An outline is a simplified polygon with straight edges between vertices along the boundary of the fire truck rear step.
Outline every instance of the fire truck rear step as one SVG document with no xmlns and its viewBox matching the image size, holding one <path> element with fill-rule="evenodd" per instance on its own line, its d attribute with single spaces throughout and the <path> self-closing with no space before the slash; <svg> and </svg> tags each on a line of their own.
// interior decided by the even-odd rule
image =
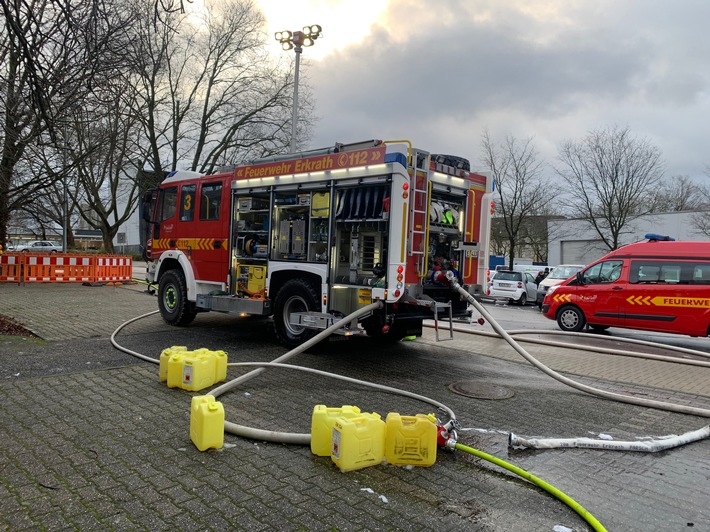
<svg viewBox="0 0 710 532">
<path fill-rule="evenodd" d="M 437 341 L 453 340 L 453 323 L 452 306 L 450 302 L 448 303 L 435 302 L 434 308 L 434 318 L 436 338 Z M 439 338 L 439 329 L 438 325 L 439 321 L 439 311 L 448 309 L 448 317 L 444 317 L 448 322 L 449 337 Z"/>
<path fill-rule="evenodd" d="M 433 310 L 434 316 L 434 327 L 436 334 L 436 342 L 444 341 L 453 339 L 453 311 L 451 302 L 441 302 L 430 299 L 415 299 L 411 304 L 427 307 Z M 440 320 L 439 315 L 440 311 L 446 311 L 448 308 L 448 316 L 444 315 L 444 319 L 440 321 L 448 321 L 449 337 L 440 338 L 439 333 L 439 328 L 438 324 Z"/>
</svg>

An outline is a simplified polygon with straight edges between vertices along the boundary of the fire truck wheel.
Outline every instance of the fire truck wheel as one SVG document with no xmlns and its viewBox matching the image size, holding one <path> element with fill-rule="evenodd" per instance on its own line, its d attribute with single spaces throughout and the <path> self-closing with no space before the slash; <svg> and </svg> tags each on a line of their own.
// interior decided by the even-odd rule
<svg viewBox="0 0 710 532">
<path fill-rule="evenodd" d="M 286 282 L 279 291 L 275 299 L 273 320 L 277 338 L 285 345 L 293 347 L 301 344 L 316 335 L 318 331 L 290 323 L 289 315 L 297 312 L 320 311 L 319 298 L 314 287 L 305 280 L 296 278 Z"/>
<path fill-rule="evenodd" d="M 566 306 L 561 308 L 557 315 L 557 323 L 561 330 L 568 332 L 578 332 L 586 325 L 586 319 L 582 311 L 578 308 L 574 306 Z"/>
<path fill-rule="evenodd" d="M 196 316 L 196 312 L 194 304 L 188 301 L 186 284 L 184 274 L 179 270 L 169 270 L 162 275 L 159 282 L 158 301 L 161 315 L 166 322 L 172 325 L 179 326 L 183 326 L 192 322 Z"/>
</svg>

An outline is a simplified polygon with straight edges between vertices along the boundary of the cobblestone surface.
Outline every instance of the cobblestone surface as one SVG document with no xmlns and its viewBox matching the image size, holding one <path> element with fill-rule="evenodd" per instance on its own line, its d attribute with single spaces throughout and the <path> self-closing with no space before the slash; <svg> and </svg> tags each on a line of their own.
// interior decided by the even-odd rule
<svg viewBox="0 0 710 532">
<path fill-rule="evenodd" d="M 551 531 L 556 524 L 578 531 L 590 529 L 576 513 L 532 484 L 468 454 L 440 451 L 432 468 L 406 468 L 382 465 L 342 474 L 327 457 L 314 457 L 306 447 L 260 442 L 226 435 L 224 449 L 199 452 L 189 440 L 189 409 L 192 392 L 168 388 L 158 380 L 157 367 L 114 349 L 108 339 L 119 324 L 157 309 L 155 298 L 144 293 L 141 285 L 90 287 L 75 285 L 0 285 L 0 312 L 13 318 L 43 339 L 0 338 L 0 522 L 7 530 L 173 530 L 177 529 L 322 530 L 416 530 Z M 567 387 L 526 364 L 502 340 L 457 334 L 454 341 L 437 343 L 428 329 L 423 340 L 382 347 L 365 339 L 333 343 L 321 352 L 298 354 L 291 363 L 401 388 L 444 402 L 456 412 L 462 424 L 461 442 L 512 462 L 566 492 L 611 530 L 710 530 L 710 440 L 654 454 L 577 449 L 518 452 L 507 447 L 507 431 L 526 436 L 567 437 L 606 433 L 618 440 L 686 432 L 708 424 L 708 419 L 606 401 Z M 230 421 L 279 431 L 309 432 L 312 406 L 354 404 L 367 411 L 409 414 L 432 411 L 432 407 L 415 400 L 301 372 L 271 369 L 220 398 Z M 586 384 L 621 393 L 710 409 L 710 370 L 612 356 L 530 347 L 544 362 Z M 176 330 L 153 314 L 126 326 L 116 337 L 123 346 L 154 357 L 171 344 L 227 350 L 231 362 L 272 360 L 285 352 L 274 340 L 269 320 L 239 320 L 220 314 L 201 314 L 191 327 Z M 506 400 L 477 400 L 451 393 L 449 384 L 463 382 L 497 384 L 515 392 Z M 247 370 L 229 368 L 229 379 Z"/>
</svg>

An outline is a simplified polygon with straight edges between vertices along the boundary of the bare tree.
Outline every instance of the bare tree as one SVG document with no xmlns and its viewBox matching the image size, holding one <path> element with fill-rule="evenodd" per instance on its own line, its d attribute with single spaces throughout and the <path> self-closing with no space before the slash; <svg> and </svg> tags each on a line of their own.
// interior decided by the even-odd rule
<svg viewBox="0 0 710 532">
<path fill-rule="evenodd" d="M 2 144 L 0 156 L 0 244 L 4 246 L 7 240 L 7 227 L 11 211 L 22 207 L 27 197 L 26 190 L 32 185 L 25 185 L 19 190 L 15 168 L 19 165 L 27 145 L 41 134 L 42 124 L 39 115 L 33 112 L 31 101 L 32 87 L 23 62 L 23 50 L 31 43 L 39 46 L 44 39 L 38 38 L 39 43 L 34 43 L 32 38 L 34 35 L 27 26 L 28 12 L 22 12 L 15 6 L 6 6 L 6 0 L 1 0 L 3 30 L 1 34 L 0 93 L 0 102 L 3 108 L 1 135 L 0 140 Z M 18 26 L 29 35 L 17 36 L 12 29 Z M 29 176 L 25 175 L 26 181 L 30 181 Z"/>
<path fill-rule="evenodd" d="M 40 177 L 17 174 L 15 170 L 29 144 L 46 142 L 45 133 L 55 145 L 61 144 L 62 123 L 66 110 L 92 92 L 95 78 L 101 71 L 115 68 L 115 62 L 111 60 L 111 52 L 122 49 L 123 44 L 117 31 L 126 22 L 120 17 L 124 11 L 113 5 L 114 0 L 69 0 L 61 2 L 50 0 L 33 0 L 25 2 L 0 0 L 0 13 L 3 30 L 0 34 L 0 101 L 3 106 L 0 170 L 0 243 L 5 243 L 10 213 L 33 200 L 32 194 L 26 194 L 27 190 L 34 191 L 51 184 L 51 176 L 60 177 L 58 172 Z"/>
<path fill-rule="evenodd" d="M 552 219 L 558 219 L 561 217 L 555 214 L 553 209 L 549 206 L 545 205 L 540 210 L 538 214 L 530 217 L 523 229 L 521 236 L 525 246 L 535 262 L 548 263 L 549 242 L 548 225 L 548 221 Z"/>
<path fill-rule="evenodd" d="M 568 192 L 572 198 L 570 207 L 573 215 L 587 221 L 594 229 L 608 250 L 617 249 L 621 245 L 620 236 L 622 231 L 630 222 L 650 212 L 650 207 L 645 200 L 658 184 L 663 170 L 660 150 L 647 140 L 633 137 L 628 128 L 614 127 L 592 131 L 581 141 L 566 140 L 559 148 L 559 160 L 562 165 L 555 170 L 569 185 Z"/>
<path fill-rule="evenodd" d="M 101 231 L 104 251 L 113 252 L 113 240 L 120 226 L 130 217 L 137 203 L 138 195 L 137 168 L 135 162 L 141 156 L 141 122 L 131 108 L 127 106 L 123 96 L 127 88 L 117 80 L 107 80 L 102 88 L 94 93 L 94 97 L 86 101 L 86 107 L 73 111 L 72 134 L 70 150 L 78 186 L 77 206 L 79 214 L 89 226 Z"/>
<path fill-rule="evenodd" d="M 213 2 L 202 19 L 195 27 L 196 16 L 176 12 L 165 14 L 168 24 L 156 27 L 142 19 L 136 27 L 135 38 L 131 40 L 130 53 L 133 57 L 134 97 L 133 108 L 141 109 L 148 145 L 145 160 L 153 170 L 174 170 L 180 167 L 211 174 L 219 166 L 235 162 L 236 158 L 245 159 L 282 152 L 289 144 L 288 127 L 292 102 L 292 69 L 273 64 L 267 57 L 263 44 L 266 36 L 262 32 L 264 19 L 251 0 L 239 0 L 232 2 Z M 308 101 L 304 101 L 303 112 L 308 117 Z M 171 27 L 180 27 L 180 33 L 172 32 Z"/>
<path fill-rule="evenodd" d="M 173 13 L 185 13 L 185 5 L 192 4 L 194 0 L 153 0 L 152 6 L 153 14 L 153 24 L 156 28 L 160 24 L 166 24 L 166 15 L 168 16 Z"/>
<path fill-rule="evenodd" d="M 188 0 L 86 0 L 12 2 L 0 0 L 0 17 L 6 31 L 0 32 L 0 104 L 5 104 L 0 137 L 0 243 L 5 243 L 10 213 L 23 208 L 42 217 L 41 224 L 65 225 L 64 216 L 77 211 L 59 208 L 64 186 L 72 175 L 78 187 L 70 193 L 70 208 L 75 199 L 86 209 L 80 213 L 90 223 L 99 223 L 106 246 L 125 216 L 124 207 L 132 211 L 136 198 L 135 183 L 148 175 L 160 180 L 167 169 L 187 168 L 207 173 L 234 162 L 286 151 L 290 140 L 290 121 L 293 69 L 284 64 L 273 64 L 266 56 L 263 18 L 252 0 L 215 3 L 205 8 L 205 21 L 197 22 L 194 13 L 184 14 Z M 311 116 L 308 87 L 304 86 L 301 108 L 304 116 Z M 81 110 L 92 112 L 91 121 L 77 116 Z M 300 125 L 306 133 L 310 122 L 306 118 Z M 49 191 L 57 197 L 48 202 Z M 39 160 L 27 159 L 42 154 Z M 63 134 L 69 127 L 69 139 Z"/>
<path fill-rule="evenodd" d="M 74 246 L 71 213 L 75 212 L 76 194 L 76 184 L 72 176 L 68 147 L 67 128 L 64 129 L 62 145 L 58 146 L 53 143 L 46 132 L 26 147 L 23 157 L 15 167 L 16 185 L 11 195 L 11 210 L 13 214 L 13 225 L 36 235 L 41 231 L 41 237 L 46 239 L 47 230 L 65 226 L 67 233 L 67 243 L 69 248 Z M 19 216 L 23 211 L 25 216 Z M 64 222 L 68 219 L 69 223 Z"/>
<path fill-rule="evenodd" d="M 708 212 L 708 207 L 710 204 L 710 188 L 706 187 L 703 187 L 700 192 L 701 198 L 698 208 L 703 210 L 701 212 L 697 212 L 691 216 L 692 223 L 697 233 L 709 238 L 710 238 L 710 212 Z M 710 178 L 710 166 L 706 166 L 705 173 Z"/>
<path fill-rule="evenodd" d="M 509 241 L 502 218 L 497 216 L 494 216 L 491 221 L 490 248 L 490 253 L 499 256 L 509 256 Z"/>
<path fill-rule="evenodd" d="M 703 208 L 707 208 L 710 196 L 710 187 L 697 182 L 687 175 L 672 176 L 670 179 L 661 181 L 656 189 L 651 192 L 647 202 L 649 211 L 654 213 L 673 212 L 697 210 Z"/>
<path fill-rule="evenodd" d="M 482 163 L 491 170 L 498 194 L 496 205 L 497 217 L 501 219 L 504 234 L 507 239 L 507 248 L 509 260 L 509 267 L 513 266 L 517 251 L 524 243 L 524 232 L 533 217 L 538 214 L 549 197 L 547 181 L 541 176 L 545 165 L 539 158 L 531 137 L 521 142 L 511 136 L 507 136 L 504 142 L 499 147 L 495 146 L 487 130 L 482 134 L 482 146 L 483 150 Z"/>
</svg>

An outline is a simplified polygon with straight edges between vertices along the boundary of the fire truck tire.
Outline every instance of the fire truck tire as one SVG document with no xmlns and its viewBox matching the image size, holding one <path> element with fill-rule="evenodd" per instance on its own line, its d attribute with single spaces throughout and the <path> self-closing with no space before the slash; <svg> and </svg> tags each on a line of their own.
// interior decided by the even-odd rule
<svg viewBox="0 0 710 532">
<path fill-rule="evenodd" d="M 586 319 L 582 311 L 577 307 L 568 305 L 561 308 L 557 314 L 557 322 L 560 329 L 566 332 L 579 332 L 586 325 Z"/>
<path fill-rule="evenodd" d="M 162 275 L 159 282 L 158 299 L 159 307 L 162 318 L 171 325 L 178 326 L 182 326 L 187 325 L 193 321 L 196 315 L 196 310 L 194 304 L 189 301 L 187 297 L 187 291 L 185 277 L 181 270 L 169 270 Z"/>
<path fill-rule="evenodd" d="M 305 280 L 296 278 L 286 282 L 277 294 L 274 305 L 273 321 L 276 335 L 280 342 L 287 346 L 296 347 L 316 335 L 318 331 L 289 323 L 289 315 L 295 312 L 320 311 L 319 296 L 314 287 Z"/>
</svg>

